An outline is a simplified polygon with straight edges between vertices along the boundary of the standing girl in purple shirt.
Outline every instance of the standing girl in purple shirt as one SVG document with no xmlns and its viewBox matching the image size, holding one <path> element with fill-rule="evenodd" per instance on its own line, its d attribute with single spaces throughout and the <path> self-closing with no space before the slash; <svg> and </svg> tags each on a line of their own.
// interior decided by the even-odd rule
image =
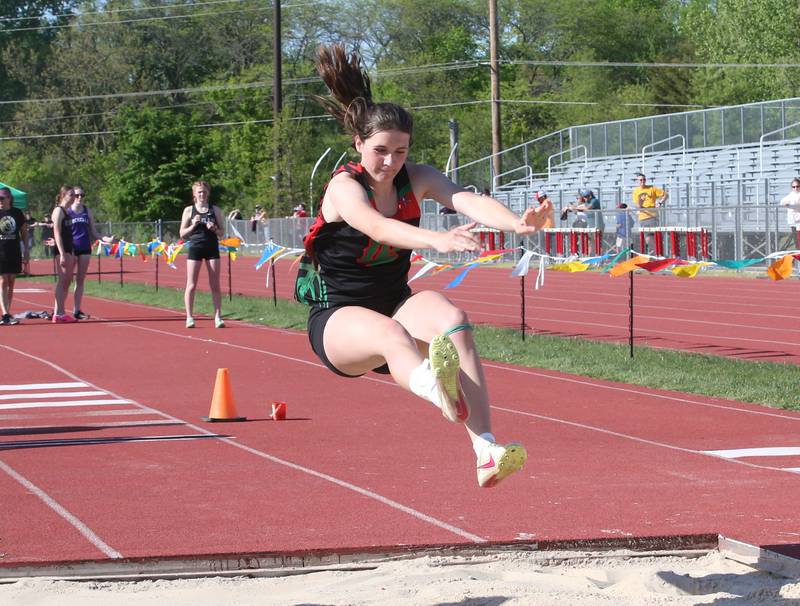
<svg viewBox="0 0 800 606">
<path fill-rule="evenodd" d="M 75 288 L 74 293 L 74 318 L 79 321 L 88 317 L 81 309 L 82 299 L 87 271 L 90 263 L 93 243 L 99 239 L 95 227 L 92 212 L 84 203 L 85 193 L 84 188 L 76 185 L 73 189 L 73 202 L 67 209 L 67 213 L 71 219 L 71 224 L 74 253 Z"/>
</svg>

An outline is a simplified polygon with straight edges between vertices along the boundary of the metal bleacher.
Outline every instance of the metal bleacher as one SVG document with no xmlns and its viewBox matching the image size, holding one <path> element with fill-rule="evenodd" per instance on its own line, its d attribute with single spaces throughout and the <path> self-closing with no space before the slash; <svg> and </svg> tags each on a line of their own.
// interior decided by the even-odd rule
<svg viewBox="0 0 800 606">
<path fill-rule="evenodd" d="M 611 226 L 618 201 L 630 204 L 637 171 L 647 174 L 648 182 L 668 191 L 669 199 L 665 207 L 657 210 L 662 225 L 709 228 L 713 233 L 715 253 L 738 259 L 781 250 L 787 246 L 786 213 L 777 203 L 788 192 L 791 179 L 800 176 L 800 97 L 570 127 L 502 151 L 502 174 L 494 175 L 492 155 L 457 167 L 457 181 L 481 189 L 489 185 L 493 195 L 517 213 L 534 204 L 534 191 L 545 190 L 558 211 L 575 201 L 578 190 L 591 189 L 599 196 L 606 225 Z"/>
<path fill-rule="evenodd" d="M 635 184 L 633 177 L 639 171 L 646 173 L 649 182 L 668 190 L 673 204 L 685 206 L 774 203 L 787 192 L 789 181 L 800 172 L 800 98 L 779 100 L 570 127 L 502 151 L 503 174 L 494 176 L 490 156 L 465 164 L 458 168 L 461 183 L 472 183 L 481 188 L 488 184 L 497 197 L 504 198 L 514 207 L 524 199 L 530 201 L 532 192 L 541 189 L 547 190 L 557 207 L 574 201 L 577 190 L 587 188 L 599 193 L 605 207 L 612 208 L 616 200 L 627 200 Z"/>
</svg>

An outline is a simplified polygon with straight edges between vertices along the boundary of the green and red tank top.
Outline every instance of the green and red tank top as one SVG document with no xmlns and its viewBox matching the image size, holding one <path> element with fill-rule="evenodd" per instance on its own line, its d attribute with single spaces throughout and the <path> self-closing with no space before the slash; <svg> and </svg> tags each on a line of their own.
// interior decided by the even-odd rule
<svg viewBox="0 0 800 606">
<path fill-rule="evenodd" d="M 320 212 L 304 240 L 306 253 L 301 260 L 295 287 L 295 295 L 297 300 L 313 307 L 328 308 L 350 305 L 362 305 L 367 307 L 404 298 L 411 292 L 407 284 L 411 251 L 376 242 L 368 236 L 343 221 L 327 223 Z M 416 226 L 420 224 L 420 207 L 412 189 L 405 164 L 393 180 L 398 196 L 395 214 L 390 218 Z M 351 174 L 364 188 L 372 205 L 376 207 L 362 164 L 349 163 L 333 173 L 332 177 L 344 172 Z M 328 185 L 326 184 L 320 202 L 321 210 L 321 202 Z"/>
</svg>

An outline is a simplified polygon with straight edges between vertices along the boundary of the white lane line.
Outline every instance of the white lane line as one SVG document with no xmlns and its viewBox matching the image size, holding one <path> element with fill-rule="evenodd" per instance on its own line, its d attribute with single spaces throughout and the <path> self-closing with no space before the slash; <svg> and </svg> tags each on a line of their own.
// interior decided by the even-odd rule
<svg viewBox="0 0 800 606">
<path fill-rule="evenodd" d="M 787 456 L 800 455 L 800 447 L 762 447 L 760 448 L 730 449 L 731 450 L 716 450 L 702 451 L 707 454 L 724 458 L 734 459 L 745 457 L 764 457 Z"/>
<path fill-rule="evenodd" d="M 574 421 L 513 409 L 493 405 L 492 408 L 513 414 L 531 417 L 555 423 L 574 427 L 636 442 L 679 452 L 701 456 L 710 456 L 719 460 L 755 469 L 762 469 L 784 472 L 788 469 L 757 464 L 737 459 L 725 458 L 714 455 L 709 451 L 701 451 L 669 444 L 618 432 Z"/>
<path fill-rule="evenodd" d="M 44 289 L 34 288 L 14 288 L 14 294 L 25 293 L 39 293 L 52 292 Z"/>
<path fill-rule="evenodd" d="M 159 426 L 176 425 L 182 425 L 182 422 L 160 419 L 137 421 L 122 421 L 95 423 L 81 423 L 80 428 L 107 428 L 126 427 L 149 426 L 155 425 Z M 31 433 L 43 428 L 42 426 L 32 425 L 21 425 L 17 426 L 4 426 L 0 427 L 0 435 L 8 434 L 15 431 Z M 43 427 L 47 429 L 69 429 L 73 425 L 65 426 L 55 426 L 49 425 Z M 141 414 L 142 411 L 136 411 Z M 34 416 L 33 418 L 39 418 Z"/>
<path fill-rule="evenodd" d="M 122 410 L 119 409 L 115 410 L 102 410 L 80 411 L 58 411 L 38 412 L 35 414 L 0 414 L 0 421 L 12 420 L 33 419 L 41 420 L 48 418 L 67 418 L 71 419 L 76 417 L 91 416 L 102 416 L 106 417 L 115 416 L 138 415 L 143 415 L 152 414 L 148 411 L 139 409 L 126 409 Z"/>
<path fill-rule="evenodd" d="M 57 392 L 32 392 L 16 394 L 10 394 L 0 395 L 0 400 L 18 400 L 23 399 L 50 398 L 81 397 L 103 395 L 107 395 L 107 392 L 94 390 L 92 391 L 83 391 L 67 392 L 63 391 Z"/>
<path fill-rule="evenodd" d="M 7 463 L 0 461 L 0 468 L 29 491 L 33 493 L 49 507 L 76 529 L 79 533 L 108 557 L 114 559 L 123 558 L 122 554 L 111 547 L 106 543 L 73 514 L 66 509 L 44 491 L 17 472 Z"/>
<path fill-rule="evenodd" d="M 0 442 L 0 451 L 24 448 L 62 446 L 91 445 L 168 441 L 185 441 L 215 438 L 221 438 L 218 434 L 199 435 L 195 434 L 184 434 L 178 435 L 138 436 L 126 437 L 70 438 L 46 440 L 23 440 Z"/>
<path fill-rule="evenodd" d="M 775 339 L 748 338 L 741 336 L 729 336 L 694 332 L 690 333 L 673 330 L 660 330 L 653 328 L 640 327 L 637 330 L 637 338 L 641 340 L 658 335 L 676 336 L 726 341 L 760 343 L 764 343 L 774 346 L 780 345 L 797 346 L 797 340 L 789 342 Z M 541 317 L 542 321 L 578 327 L 573 330 L 582 333 L 584 324 L 576 321 Z M 620 335 L 624 333 L 619 332 L 626 327 L 621 324 L 608 324 L 597 322 L 592 322 L 591 327 L 614 329 Z M 510 319 L 507 315 L 478 311 L 469 311 L 469 317 L 486 316 Z M 546 328 L 537 332 L 546 334 Z M 780 328 L 772 329 L 773 331 L 782 332 Z M 706 342 L 702 345 L 716 345 Z M 674 322 L 674 319 L 667 319 Z"/>
<path fill-rule="evenodd" d="M 786 471 L 794 473 L 800 473 L 800 467 L 795 467 L 797 468 L 783 468 L 784 471 Z"/>
<path fill-rule="evenodd" d="M 727 405 L 698 401 L 683 397 L 646 391 L 628 386 L 623 387 L 598 383 L 588 379 L 580 379 L 568 376 L 557 376 L 524 368 L 503 366 L 493 363 L 484 362 L 482 366 L 519 374 L 529 375 L 550 380 L 588 386 L 603 390 L 608 390 L 666 400 L 688 405 L 693 405 L 753 415 L 777 418 L 790 421 L 800 422 L 800 414 L 781 414 L 777 411 L 773 412 L 743 408 Z"/>
<path fill-rule="evenodd" d="M 406 514 L 420 521 L 424 522 L 475 543 L 486 543 L 486 539 L 433 517 L 369 490 L 327 474 L 279 458 L 262 451 L 246 446 L 229 438 L 219 438 L 219 441 L 245 451 L 272 462 L 331 483 L 376 501 L 391 508 Z M 79 378 L 53 362 L 10 346 L 0 344 L 0 348 L 8 350 L 46 365 L 73 379 Z M 207 435 L 216 435 L 211 431 L 135 401 L 127 400 L 135 405 L 143 409 L 168 419 L 184 423 L 186 427 Z M 323 365 L 276 354 L 272 354 L 279 357 L 321 367 Z M 99 389 L 97 385 L 87 382 L 88 386 Z M 170 336 L 178 336 L 173 333 L 166 332 Z M 112 396 L 116 393 L 107 390 Z M 132 323 L 127 326 L 136 327 Z"/>
<path fill-rule="evenodd" d="M 83 382 L 55 382 L 53 383 L 18 384 L 6 384 L 0 385 L 0 391 L 21 391 L 30 390 L 49 389 L 72 388 L 83 388 L 89 386 Z"/>
<path fill-rule="evenodd" d="M 40 401 L 9 404 L 0 404 L 0 410 L 26 409 L 31 408 L 70 407 L 77 407 L 99 405 L 124 404 L 129 404 L 133 401 L 124 399 L 98 399 L 96 400 L 57 401 Z"/>
</svg>

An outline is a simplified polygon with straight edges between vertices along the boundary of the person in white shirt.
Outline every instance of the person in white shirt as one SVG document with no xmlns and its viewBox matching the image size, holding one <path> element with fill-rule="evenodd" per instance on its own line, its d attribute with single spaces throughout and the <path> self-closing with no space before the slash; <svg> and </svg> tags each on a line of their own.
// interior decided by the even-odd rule
<svg viewBox="0 0 800 606">
<path fill-rule="evenodd" d="M 800 179 L 794 178 L 791 183 L 791 193 L 787 194 L 780 202 L 779 205 L 787 208 L 787 222 L 791 231 L 791 237 L 784 248 L 791 249 L 800 249 L 800 236 L 798 231 L 800 228 Z"/>
</svg>

